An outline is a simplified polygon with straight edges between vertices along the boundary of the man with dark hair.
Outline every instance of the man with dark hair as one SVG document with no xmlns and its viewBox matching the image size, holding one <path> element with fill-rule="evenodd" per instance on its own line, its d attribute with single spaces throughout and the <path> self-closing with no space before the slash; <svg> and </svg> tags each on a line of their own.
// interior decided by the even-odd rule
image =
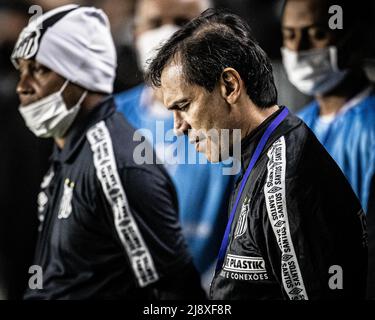
<svg viewBox="0 0 375 320">
<path fill-rule="evenodd" d="M 282 21 L 282 28 L 284 45 L 282 49 L 283 61 L 287 74 L 292 84 L 303 93 L 314 97 L 314 100 L 299 113 L 302 120 L 307 124 L 337 163 L 346 176 L 363 207 L 367 217 L 369 240 L 369 276 L 368 289 L 369 297 L 375 299 L 375 234 L 375 213 L 370 206 L 370 202 L 375 200 L 375 193 L 370 190 L 375 187 L 375 94 L 374 87 L 367 77 L 363 68 L 364 58 L 368 52 L 370 40 L 371 5 L 369 0 L 361 1 L 360 5 L 353 0 L 285 0 Z M 333 11 L 337 17 L 341 14 L 342 28 L 331 29 L 337 21 L 329 9 L 334 5 L 337 11 Z"/>
<path fill-rule="evenodd" d="M 173 132 L 173 115 L 164 108 L 160 91 L 161 90 L 142 84 L 134 88 L 116 95 L 115 99 L 118 111 L 122 113 L 130 124 L 143 132 L 147 130 L 151 135 L 144 135 L 154 146 L 156 155 L 161 159 L 175 186 L 179 203 L 179 217 L 184 235 L 198 270 L 201 274 L 204 286 L 208 290 L 211 278 L 216 262 L 216 252 L 220 246 L 221 236 L 225 226 L 225 213 L 227 209 L 226 204 L 233 187 L 235 176 L 221 174 L 226 167 L 223 163 L 208 164 L 203 154 L 199 154 L 183 135 L 174 141 L 168 140 L 168 134 Z M 136 4 L 134 19 L 135 23 L 134 34 L 136 51 L 140 67 L 146 72 L 147 64 L 157 48 L 177 30 L 209 7 L 209 1 L 195 0 L 139 0 Z"/>
<path fill-rule="evenodd" d="M 247 25 L 237 16 L 226 12 L 209 9 L 174 34 L 159 51 L 149 68 L 148 78 L 154 86 L 161 87 L 165 104 L 174 114 L 175 131 L 179 134 L 187 134 L 200 152 L 204 152 L 211 161 L 221 160 L 225 147 L 232 151 L 241 144 L 242 173 L 233 194 L 229 219 L 218 258 L 217 269 L 211 287 L 210 297 L 214 299 L 315 299 L 363 298 L 365 293 L 367 247 L 364 226 L 363 211 L 360 204 L 339 168 L 303 122 L 289 113 L 287 107 L 279 107 L 270 63 L 266 55 L 253 38 Z M 229 131 L 234 141 L 227 146 L 222 138 L 213 139 L 206 133 L 212 129 Z M 235 129 L 241 129 L 240 139 L 236 140 Z"/>
<path fill-rule="evenodd" d="M 204 297 L 199 278 L 184 240 L 178 220 L 177 201 L 173 184 L 163 167 L 159 165 L 138 165 L 132 155 L 136 144 L 133 140 L 134 130 L 115 109 L 112 93 L 116 67 L 116 54 L 107 16 L 99 8 L 68 5 L 51 10 L 29 24 L 21 33 L 12 55 L 12 61 L 21 74 L 17 89 L 21 104 L 19 110 L 30 130 L 38 137 L 53 138 L 56 144 L 51 160 L 51 166 L 42 183 L 38 201 L 39 233 L 34 263 L 43 273 L 37 272 L 41 283 L 30 281 L 24 299 L 179 299 L 183 298 L 198 299 Z"/>
</svg>

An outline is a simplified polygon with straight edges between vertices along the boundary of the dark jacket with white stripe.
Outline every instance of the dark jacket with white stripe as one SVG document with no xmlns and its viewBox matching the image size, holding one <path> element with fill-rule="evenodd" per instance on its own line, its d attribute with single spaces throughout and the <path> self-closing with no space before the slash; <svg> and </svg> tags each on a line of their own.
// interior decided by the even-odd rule
<svg viewBox="0 0 375 320">
<path fill-rule="evenodd" d="M 216 274 L 211 286 L 211 299 L 320 299 L 363 298 L 365 294 L 367 267 L 367 243 L 364 215 L 359 202 L 346 179 L 334 161 L 303 122 L 293 115 L 288 115 L 270 137 L 247 182 L 232 224 L 226 255 L 223 264 Z M 242 164 L 245 172 L 256 146 L 267 127 L 280 111 L 270 117 L 242 142 Z M 231 207 L 239 189 L 242 177 L 240 177 L 233 195 Z"/>
<path fill-rule="evenodd" d="M 134 130 L 115 109 L 113 98 L 107 98 L 88 115 L 83 123 L 74 126 L 68 135 L 65 146 L 61 152 L 56 148 L 52 157 L 51 167 L 42 184 L 38 199 L 40 226 L 34 264 L 42 268 L 42 289 L 36 278 L 31 279 L 31 286 L 25 293 L 25 299 L 104 299 L 123 298 L 127 299 L 200 298 L 202 294 L 198 276 L 186 247 L 178 220 L 178 208 L 176 194 L 172 183 L 162 165 L 146 164 L 137 164 L 132 155 L 139 142 L 133 142 Z"/>
</svg>

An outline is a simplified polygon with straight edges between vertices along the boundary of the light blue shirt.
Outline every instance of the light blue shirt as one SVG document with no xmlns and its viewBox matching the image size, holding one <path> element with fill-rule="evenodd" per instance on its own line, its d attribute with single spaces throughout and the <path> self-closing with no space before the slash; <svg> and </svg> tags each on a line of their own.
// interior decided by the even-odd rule
<svg viewBox="0 0 375 320">
<path fill-rule="evenodd" d="M 319 116 L 319 106 L 317 101 L 313 101 L 298 114 L 301 119 L 310 127 L 317 137 L 340 167 L 349 181 L 360 201 L 364 210 L 368 210 L 368 205 L 370 198 L 374 198 L 375 194 L 370 194 L 371 183 L 375 183 L 375 93 L 373 88 L 369 88 L 353 98 L 354 104 L 349 101 L 350 107 L 345 107 L 335 117 L 330 123 L 324 122 Z"/>
</svg>

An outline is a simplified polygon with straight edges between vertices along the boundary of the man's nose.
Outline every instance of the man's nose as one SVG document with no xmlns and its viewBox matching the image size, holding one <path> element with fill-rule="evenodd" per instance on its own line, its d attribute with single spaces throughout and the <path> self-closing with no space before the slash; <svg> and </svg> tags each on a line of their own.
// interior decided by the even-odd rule
<svg viewBox="0 0 375 320">
<path fill-rule="evenodd" d="M 32 86 L 29 83 L 29 78 L 27 75 L 21 74 L 20 79 L 17 85 L 16 91 L 18 95 L 21 95 L 32 94 L 33 92 Z"/>
<path fill-rule="evenodd" d="M 174 131 L 176 135 L 180 136 L 186 134 L 187 134 L 189 128 L 189 124 L 185 121 L 183 117 L 179 111 L 174 111 Z"/>
<path fill-rule="evenodd" d="M 312 47 L 308 32 L 307 30 L 302 30 L 296 34 L 295 40 L 293 44 L 294 48 L 292 49 L 295 51 L 304 51 L 312 49 Z"/>
</svg>

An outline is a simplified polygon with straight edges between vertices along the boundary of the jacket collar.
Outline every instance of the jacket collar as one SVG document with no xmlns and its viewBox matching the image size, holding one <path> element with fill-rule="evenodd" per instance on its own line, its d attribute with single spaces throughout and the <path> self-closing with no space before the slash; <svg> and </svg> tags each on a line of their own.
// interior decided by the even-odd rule
<svg viewBox="0 0 375 320">
<path fill-rule="evenodd" d="M 51 159 L 52 162 L 69 162 L 72 158 L 80 149 L 86 137 L 86 133 L 90 127 L 112 115 L 115 111 L 115 104 L 112 96 L 108 96 L 103 100 L 87 115 L 78 123 L 74 123 L 67 136 L 65 140 L 65 145 L 62 150 L 55 144 Z"/>
<path fill-rule="evenodd" d="M 281 113 L 285 106 L 281 106 L 279 110 L 275 112 L 260 124 L 256 129 L 252 131 L 249 135 L 242 139 L 241 146 L 241 162 L 242 174 L 245 172 L 249 164 L 251 158 L 262 136 L 272 121 Z M 288 115 L 270 136 L 263 150 L 261 155 L 263 155 L 276 140 L 281 136 L 285 134 L 289 131 L 300 125 L 302 121 L 290 113 Z"/>
</svg>

